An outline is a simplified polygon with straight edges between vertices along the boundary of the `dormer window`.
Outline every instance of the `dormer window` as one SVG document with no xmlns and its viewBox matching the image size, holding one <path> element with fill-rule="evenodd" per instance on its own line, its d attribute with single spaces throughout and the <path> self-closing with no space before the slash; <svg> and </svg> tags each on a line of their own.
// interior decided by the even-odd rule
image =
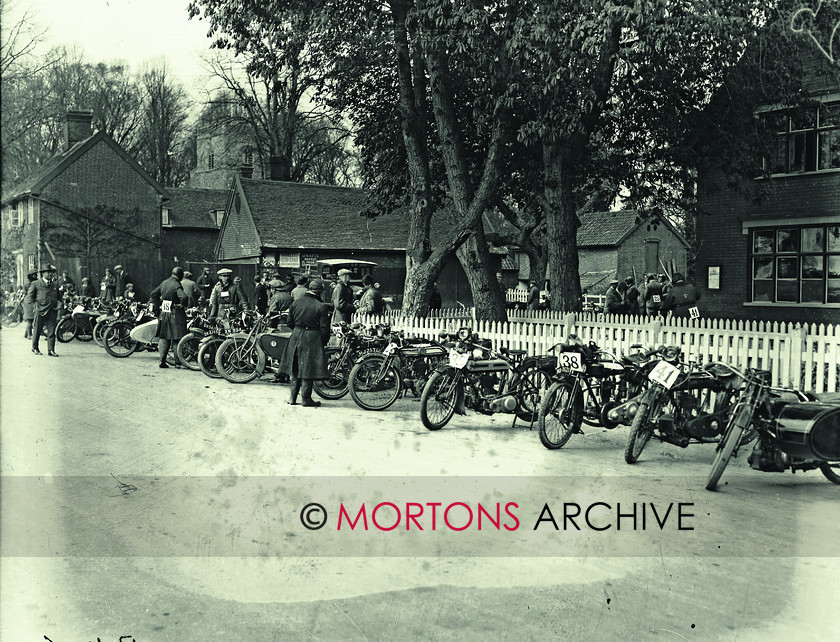
<svg viewBox="0 0 840 642">
<path fill-rule="evenodd" d="M 214 214 L 216 223 L 216 226 L 220 228 L 222 224 L 225 212 L 225 210 L 214 210 Z"/>
<path fill-rule="evenodd" d="M 170 215 L 171 213 L 169 208 L 164 207 L 161 211 L 161 224 L 164 226 L 171 226 Z"/>
</svg>

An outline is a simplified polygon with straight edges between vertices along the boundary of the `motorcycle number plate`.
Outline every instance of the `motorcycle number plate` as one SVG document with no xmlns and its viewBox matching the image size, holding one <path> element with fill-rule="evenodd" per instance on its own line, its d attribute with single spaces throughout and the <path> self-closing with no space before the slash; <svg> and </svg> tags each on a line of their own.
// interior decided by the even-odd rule
<svg viewBox="0 0 840 642">
<path fill-rule="evenodd" d="M 85 309 L 86 308 L 82 305 L 78 305 L 73 309 L 72 313 L 75 314 L 83 312 Z"/>
<path fill-rule="evenodd" d="M 394 352 L 394 350 L 398 347 L 396 343 L 391 343 L 384 349 L 383 354 L 387 356 Z"/>
<path fill-rule="evenodd" d="M 674 385 L 681 371 L 666 361 L 659 361 L 655 367 L 653 368 L 648 376 L 650 380 L 663 386 L 664 388 L 669 389 Z"/>
<path fill-rule="evenodd" d="M 452 350 L 449 354 L 449 365 L 457 369 L 462 369 L 466 366 L 468 362 L 470 357 L 470 353 L 460 353 L 456 351 Z"/>
<path fill-rule="evenodd" d="M 584 370 L 583 362 L 581 354 L 577 352 L 565 352 L 560 355 L 558 363 L 561 367 L 576 371 L 583 372 Z"/>
<path fill-rule="evenodd" d="M 165 300 L 166 301 L 162 301 L 161 310 L 161 312 L 165 312 L 167 313 L 171 312 L 172 307 L 172 303 L 171 301 Z"/>
<path fill-rule="evenodd" d="M 343 333 L 340 325 L 336 325 L 332 326 L 332 331 L 335 336 L 339 339 L 343 337 Z"/>
<path fill-rule="evenodd" d="M 661 299 L 660 295 L 655 294 L 653 295 L 652 296 L 652 302 L 656 304 L 657 304 L 661 303 Z"/>
<path fill-rule="evenodd" d="M 688 309 L 688 310 L 690 317 L 690 318 L 695 319 L 700 317 L 700 313 L 698 307 L 694 306 Z"/>
</svg>

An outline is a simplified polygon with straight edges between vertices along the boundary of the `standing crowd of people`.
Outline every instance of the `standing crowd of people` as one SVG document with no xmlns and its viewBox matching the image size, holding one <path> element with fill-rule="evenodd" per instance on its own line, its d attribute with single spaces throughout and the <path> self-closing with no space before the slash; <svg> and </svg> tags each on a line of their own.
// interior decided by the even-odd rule
<svg viewBox="0 0 840 642">
<path fill-rule="evenodd" d="M 643 283 L 637 286 L 633 277 L 629 276 L 622 282 L 616 279 L 611 281 L 605 297 L 604 312 L 608 314 L 626 314 L 644 316 L 667 316 L 669 312 L 675 318 L 698 318 L 700 314 L 697 304 L 700 298 L 700 294 L 694 285 L 687 282 L 682 274 L 675 272 L 672 279 L 666 274 L 646 274 Z"/>
</svg>

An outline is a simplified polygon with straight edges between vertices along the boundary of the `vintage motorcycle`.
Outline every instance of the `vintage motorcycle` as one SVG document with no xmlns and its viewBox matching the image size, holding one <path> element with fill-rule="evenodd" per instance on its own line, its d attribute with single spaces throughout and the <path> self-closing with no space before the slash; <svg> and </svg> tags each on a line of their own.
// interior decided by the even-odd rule
<svg viewBox="0 0 840 642">
<path fill-rule="evenodd" d="M 840 399 L 835 394 L 831 396 L 833 403 L 826 403 L 811 395 L 792 389 L 774 388 L 769 385 L 770 372 L 763 370 L 749 370 L 744 373 L 733 370 L 746 382 L 732 410 L 725 428 L 723 437 L 717 447 L 714 461 L 706 485 L 706 490 L 714 490 L 731 458 L 736 457 L 747 436 L 753 431 L 757 433 L 757 441 L 747 460 L 752 468 L 766 472 L 803 471 L 819 469 L 831 483 L 840 484 Z"/>
<path fill-rule="evenodd" d="M 357 359 L 350 372 L 348 380 L 349 392 L 355 403 L 365 410 L 384 410 L 396 402 L 402 392 L 411 390 L 415 397 L 419 398 L 430 374 L 447 358 L 448 349 L 436 341 L 428 341 L 417 338 L 406 338 L 402 332 L 391 331 L 388 326 L 377 325 L 375 329 L 378 336 L 387 337 L 388 345 L 380 352 L 374 352 L 363 355 Z"/>
<path fill-rule="evenodd" d="M 139 310 L 133 317 L 127 318 L 126 316 L 111 323 L 104 332 L 103 341 L 106 351 L 112 356 L 119 358 L 125 358 L 140 350 L 157 352 L 159 340 L 156 336 L 158 319 L 154 313 L 152 303 L 145 306 L 139 306 Z M 178 361 L 174 351 L 170 351 L 167 356 L 167 363 L 171 366 L 178 366 Z"/>
<path fill-rule="evenodd" d="M 343 397 L 349 392 L 348 379 L 353 365 L 359 356 L 365 353 L 381 351 L 385 346 L 387 341 L 384 336 L 378 336 L 375 331 L 367 332 L 361 324 L 357 323 L 349 324 L 343 322 L 331 325 L 332 334 L 336 339 L 339 345 L 325 347 L 328 379 L 314 381 L 313 388 L 318 395 L 327 400 L 335 400 Z"/>
<path fill-rule="evenodd" d="M 208 322 L 207 333 L 199 340 L 196 358 L 199 369 L 207 376 L 214 378 L 221 378 L 222 374 L 216 369 L 216 354 L 218 349 L 231 332 L 246 332 L 252 327 L 257 313 L 253 311 L 244 311 L 225 319 L 216 319 Z"/>
<path fill-rule="evenodd" d="M 66 307 L 71 309 L 61 316 L 56 326 L 56 338 L 59 342 L 66 343 L 75 338 L 83 342 L 90 342 L 94 337 L 93 333 L 97 318 L 102 312 L 99 300 L 86 297 L 75 297 L 72 303 Z"/>
<path fill-rule="evenodd" d="M 437 368 L 424 387 L 421 397 L 420 416 L 425 427 L 430 430 L 439 430 L 447 424 L 455 413 L 465 415 L 467 408 L 483 414 L 512 413 L 518 418 L 531 424 L 537 417 L 541 396 L 548 388 L 557 365 L 557 358 L 553 356 L 526 357 L 524 350 L 493 350 L 489 340 L 482 340 L 469 328 L 463 327 L 454 335 L 455 345 L 450 349 L 447 363 Z"/>
<path fill-rule="evenodd" d="M 648 374 L 650 385 L 638 401 L 638 408 L 634 417 L 625 450 L 625 461 L 629 464 L 635 463 L 651 437 L 685 448 L 691 443 L 717 443 L 724 431 L 733 401 L 743 384 L 743 379 L 725 364 L 710 363 L 701 369 L 692 363 L 686 364 L 680 362 L 680 348 L 662 346 L 656 350 L 660 358 L 653 366 Z M 754 433 L 744 438 L 754 438 Z"/>
<path fill-rule="evenodd" d="M 209 318 L 206 311 L 200 308 L 192 308 L 187 310 L 188 322 L 187 328 L 189 333 L 180 339 L 176 347 L 176 354 L 181 364 L 192 370 L 200 370 L 198 355 L 201 339 L 210 334 L 214 331 L 215 325 Z"/>
<path fill-rule="evenodd" d="M 272 367 L 279 365 L 291 335 L 291 330 L 285 331 L 271 330 L 270 325 L 273 320 L 279 319 L 281 315 L 258 316 L 250 332 L 236 332 L 229 334 L 217 349 L 215 359 L 216 370 L 225 379 L 233 383 L 248 383 L 265 373 L 271 363 Z"/>
<path fill-rule="evenodd" d="M 105 304 L 105 309 L 95 320 L 92 333 L 93 339 L 96 344 L 104 348 L 104 332 L 110 324 L 126 315 L 136 316 L 139 311 L 140 305 L 138 302 L 134 302 L 121 298 L 119 298 L 110 304 Z"/>
<path fill-rule="evenodd" d="M 612 429 L 621 424 L 627 425 L 631 422 L 638 408 L 640 396 L 647 384 L 647 373 L 650 368 L 650 359 L 657 351 L 640 352 L 642 346 L 637 344 L 631 346 L 632 353 L 619 359 L 607 352 L 602 350 L 592 341 L 587 346 L 577 337 L 572 334 L 567 342 L 554 346 L 549 350 L 558 352 L 558 367 L 552 384 L 542 399 L 538 420 L 539 436 L 542 444 L 549 449 L 558 449 L 565 445 L 573 433 L 582 433 L 581 423 Z"/>
</svg>

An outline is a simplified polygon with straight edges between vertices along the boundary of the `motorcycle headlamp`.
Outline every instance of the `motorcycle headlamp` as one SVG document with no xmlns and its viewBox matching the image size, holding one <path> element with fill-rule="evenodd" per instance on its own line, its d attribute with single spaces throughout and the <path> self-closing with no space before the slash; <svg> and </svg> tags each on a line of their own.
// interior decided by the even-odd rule
<svg viewBox="0 0 840 642">
<path fill-rule="evenodd" d="M 680 355 L 680 348 L 676 346 L 667 346 L 661 353 L 664 359 L 670 362 L 674 362 L 678 360 Z"/>
<path fill-rule="evenodd" d="M 472 349 L 472 354 L 473 358 L 477 359 L 481 359 L 484 355 L 484 350 L 481 348 L 476 348 Z"/>
<path fill-rule="evenodd" d="M 457 336 L 460 340 L 464 341 L 470 338 L 471 334 L 471 329 L 467 327 L 463 327 L 458 330 Z"/>
</svg>

